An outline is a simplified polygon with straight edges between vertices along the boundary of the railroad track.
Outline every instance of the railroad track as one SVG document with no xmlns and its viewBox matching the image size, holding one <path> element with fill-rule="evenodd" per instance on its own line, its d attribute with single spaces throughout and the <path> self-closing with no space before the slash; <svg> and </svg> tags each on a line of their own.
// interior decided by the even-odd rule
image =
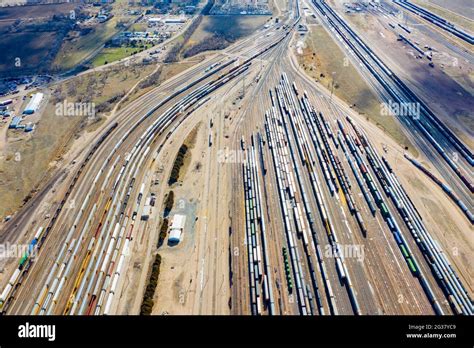
<svg viewBox="0 0 474 348">
<path fill-rule="evenodd" d="M 469 44 L 474 45 L 474 37 L 468 33 L 462 30 L 457 28 L 451 23 L 439 16 L 434 14 L 429 11 L 406 0 L 402 1 L 394 0 L 393 2 L 408 11 L 428 21 L 442 29 L 456 36 Z"/>
<path fill-rule="evenodd" d="M 466 161 L 466 167 L 471 168 L 474 164 L 472 151 L 447 127 L 439 119 L 420 98 L 415 95 L 375 54 L 334 10 L 323 0 L 311 0 L 324 22 L 334 29 L 337 33 L 351 49 L 354 54 L 380 84 L 387 93 L 391 101 L 395 100 L 398 104 L 407 103 L 415 103 L 420 105 L 421 115 L 412 115 L 408 121 L 408 117 L 399 117 L 402 123 L 405 123 L 410 131 L 414 126 L 419 130 L 430 145 L 441 157 L 461 183 L 470 193 L 474 192 L 474 187 L 471 180 L 461 168 L 462 162 L 457 163 L 448 155 L 453 151 L 459 152 L 459 157 Z"/>
<path fill-rule="evenodd" d="M 112 209 L 119 213 L 119 221 L 125 222 L 125 227 L 130 220 L 134 221 L 138 214 L 135 210 L 130 217 L 125 211 L 140 165 L 150 150 L 149 146 L 153 139 L 153 135 L 159 128 L 158 137 L 173 123 L 173 117 L 182 113 L 192 106 L 198 107 L 206 101 L 205 96 L 223 85 L 246 69 L 254 58 L 272 48 L 279 42 L 280 37 L 276 41 L 259 50 L 238 66 L 231 68 L 229 72 L 187 96 L 185 102 L 179 103 L 173 109 L 147 129 L 148 136 L 144 134 L 134 146 L 132 152 L 124 156 L 125 162 L 112 187 L 112 195 L 106 201 L 98 226 L 93 229 L 97 232 L 90 241 L 83 257 L 83 261 L 79 268 L 75 270 L 78 274 L 74 282 L 70 298 L 63 313 L 75 312 L 79 305 L 76 295 L 82 296 L 85 287 L 85 283 L 92 270 L 92 262 L 96 262 L 94 269 L 97 269 L 98 257 L 98 245 L 106 245 L 101 242 L 107 235 L 111 242 L 115 240 L 125 240 L 124 245 L 115 249 L 116 254 L 122 249 L 120 256 L 114 255 L 113 260 L 108 268 L 109 272 L 105 277 L 106 269 L 102 267 L 100 274 L 105 279 L 106 287 L 113 287 L 105 291 L 109 294 L 106 304 L 104 291 L 98 296 L 97 288 L 88 303 L 87 313 L 91 313 L 91 307 L 99 296 L 97 307 L 106 306 L 102 311 L 109 312 L 114 292 L 114 288 L 117 284 L 124 258 L 132 237 L 133 221 L 125 238 L 123 225 L 120 229 L 115 223 L 116 213 L 111 223 Z M 62 273 L 70 271 L 72 263 L 68 261 L 71 257 L 75 258 L 79 250 L 79 246 L 86 236 L 81 233 L 77 239 L 71 239 L 74 234 L 81 215 L 79 215 L 68 234 L 58 260 L 66 259 L 55 263 L 51 272 L 32 309 L 33 314 L 38 312 L 42 314 L 53 313 L 54 304 L 58 301 L 56 294 L 68 280 L 68 275 Z M 187 86 L 176 91 L 145 114 L 139 121 L 129 128 L 110 153 L 93 182 L 93 186 L 98 185 L 98 180 L 105 172 L 105 167 L 111 163 L 112 155 L 136 128 L 142 122 L 148 118 L 158 109 L 179 95 L 185 92 L 202 81 L 235 63 L 235 59 L 227 61 Z M 94 204 L 82 229 L 84 234 L 95 215 L 96 211 L 100 208 L 98 204 Z M 101 188 L 101 192 L 108 187 L 112 173 L 120 157 L 116 157 Z M 7 310 L 13 295 L 8 287 L 3 293 L 2 303 L 9 303 L 2 309 Z M 127 168 L 130 182 L 127 187 L 122 178 Z M 81 206 L 81 213 L 86 207 L 91 195 L 87 195 Z M 164 137 L 166 141 L 182 120 Z M 19 284 L 14 273 L 15 291 Z M 60 271 L 55 278 L 51 275 L 55 272 L 57 267 Z M 129 161 L 133 161 L 133 167 L 128 171 Z M 100 255 L 111 256 L 101 249 Z M 84 300 L 79 309 L 84 312 Z M 116 265 L 115 274 L 109 273 Z M 56 218 L 52 217 L 52 226 L 56 222 Z M 122 190 L 120 195 L 115 194 L 120 189 Z M 66 196 L 60 204 L 65 204 Z M 117 198 L 120 196 L 124 197 L 122 201 Z M 71 185 L 74 186 L 77 176 Z M 187 116 L 195 109 L 191 109 Z M 103 194 L 99 200 L 103 201 Z M 138 153 L 143 154 L 138 158 Z M 135 173 L 131 176 L 133 169 Z"/>
</svg>

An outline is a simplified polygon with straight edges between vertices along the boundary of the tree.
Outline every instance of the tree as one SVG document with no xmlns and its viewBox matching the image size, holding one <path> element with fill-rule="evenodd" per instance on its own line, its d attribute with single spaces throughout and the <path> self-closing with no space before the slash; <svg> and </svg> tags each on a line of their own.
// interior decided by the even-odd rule
<svg viewBox="0 0 474 348">
<path fill-rule="evenodd" d="M 168 195 L 165 202 L 165 206 L 164 215 L 167 216 L 172 209 L 174 204 L 174 192 L 171 190 Z"/>
</svg>

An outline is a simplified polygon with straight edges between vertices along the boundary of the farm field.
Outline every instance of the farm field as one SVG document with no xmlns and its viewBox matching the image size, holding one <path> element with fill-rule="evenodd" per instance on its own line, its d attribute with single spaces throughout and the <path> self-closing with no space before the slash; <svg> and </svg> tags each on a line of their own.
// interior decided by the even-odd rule
<svg viewBox="0 0 474 348">
<path fill-rule="evenodd" d="M 147 45 L 142 45 L 135 47 L 128 46 L 116 47 L 109 47 L 102 49 L 98 55 L 93 59 L 91 63 L 93 67 L 100 66 L 111 62 L 119 60 L 137 53 L 141 52 L 154 46 L 151 44 L 145 44 Z"/>
</svg>

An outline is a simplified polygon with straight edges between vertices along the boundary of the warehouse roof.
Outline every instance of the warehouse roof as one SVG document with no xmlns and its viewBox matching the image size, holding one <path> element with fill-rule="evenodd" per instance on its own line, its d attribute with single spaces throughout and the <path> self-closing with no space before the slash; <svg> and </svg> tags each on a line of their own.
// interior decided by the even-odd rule
<svg viewBox="0 0 474 348">
<path fill-rule="evenodd" d="M 43 97 L 43 93 L 37 92 L 39 93 L 34 94 L 23 112 L 25 114 L 31 114 L 37 111 L 38 108 L 41 102 Z"/>
<path fill-rule="evenodd" d="M 174 244 L 179 243 L 181 239 L 181 235 L 185 225 L 186 217 L 185 215 L 175 214 L 173 218 L 172 224 L 168 241 L 170 244 Z"/>
<path fill-rule="evenodd" d="M 185 221 L 186 221 L 186 217 L 185 215 L 175 214 L 173 218 L 171 229 L 184 229 Z"/>
</svg>

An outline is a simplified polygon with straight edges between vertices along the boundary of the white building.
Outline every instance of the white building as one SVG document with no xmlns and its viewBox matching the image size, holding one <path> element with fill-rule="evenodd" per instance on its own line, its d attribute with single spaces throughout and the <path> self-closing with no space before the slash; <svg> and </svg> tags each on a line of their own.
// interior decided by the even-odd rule
<svg viewBox="0 0 474 348">
<path fill-rule="evenodd" d="M 35 113 L 38 109 L 41 102 L 43 98 L 44 94 L 39 92 L 35 94 L 34 94 L 23 112 L 23 114 L 31 114 Z"/>
<path fill-rule="evenodd" d="M 154 24 L 162 22 L 162 18 L 160 17 L 150 17 L 152 18 L 148 18 L 148 22 L 151 24 Z"/>
<path fill-rule="evenodd" d="M 182 24 L 186 22 L 186 18 L 181 17 L 179 18 L 168 18 L 164 19 L 164 23 L 167 24 Z"/>
<path fill-rule="evenodd" d="M 181 236 L 184 229 L 186 218 L 186 216 L 184 215 L 175 214 L 172 221 L 172 225 L 170 229 L 170 233 L 169 237 L 168 242 L 172 244 L 176 244 L 180 242 L 181 240 Z"/>
</svg>

